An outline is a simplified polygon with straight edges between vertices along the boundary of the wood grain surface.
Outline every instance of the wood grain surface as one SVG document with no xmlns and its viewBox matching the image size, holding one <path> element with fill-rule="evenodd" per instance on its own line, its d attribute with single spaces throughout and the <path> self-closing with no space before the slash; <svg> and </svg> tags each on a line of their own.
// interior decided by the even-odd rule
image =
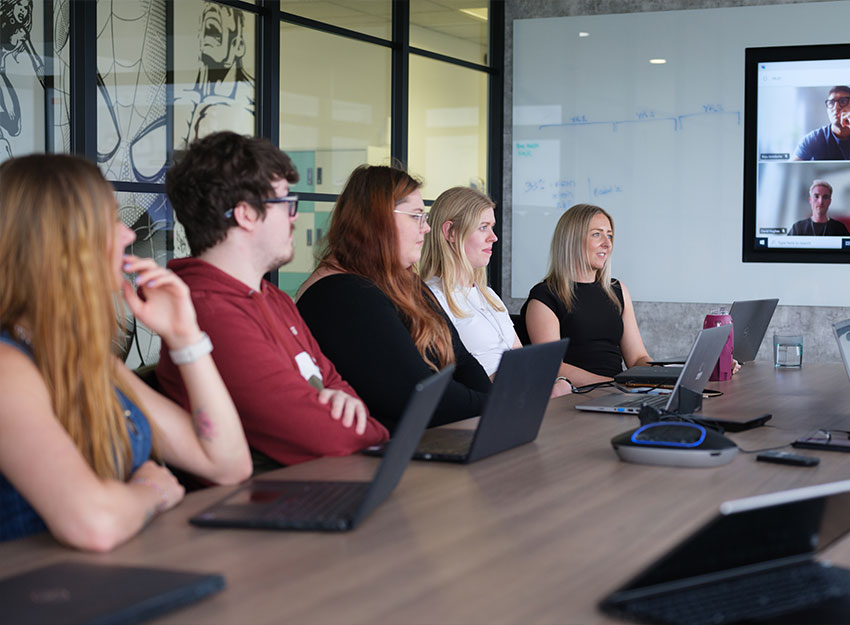
<svg viewBox="0 0 850 625">
<path fill-rule="evenodd" d="M 553 623 L 586 624 L 614 622 L 597 610 L 597 602 L 707 520 L 724 500 L 850 478 L 850 453 L 803 451 L 822 458 L 816 469 L 755 462 L 755 453 L 740 453 L 732 463 L 718 468 L 686 469 L 629 464 L 619 461 L 610 444 L 612 436 L 637 426 L 636 417 L 574 411 L 575 397 L 552 399 L 536 442 L 469 465 L 412 462 L 394 493 L 355 532 L 336 534 L 195 528 L 186 519 L 234 490 L 229 486 L 191 493 L 178 508 L 157 518 L 145 531 L 108 555 L 81 554 L 60 546 L 46 535 L 0 544 L 0 578 L 63 559 L 145 565 L 223 573 L 228 589 L 209 600 L 159 619 L 157 623 Z M 776 370 L 768 363 L 748 364 L 732 381 L 709 384 L 725 394 L 705 401 L 704 415 L 743 420 L 772 412 L 771 426 L 729 435 L 744 451 L 780 446 L 820 427 L 850 430 L 850 384 L 840 364 L 810 364 L 799 370 Z M 345 458 L 328 458 L 266 474 L 268 478 L 369 479 L 379 460 L 358 455 Z M 850 566 L 850 541 L 844 539 L 828 553 L 837 562 Z"/>
</svg>

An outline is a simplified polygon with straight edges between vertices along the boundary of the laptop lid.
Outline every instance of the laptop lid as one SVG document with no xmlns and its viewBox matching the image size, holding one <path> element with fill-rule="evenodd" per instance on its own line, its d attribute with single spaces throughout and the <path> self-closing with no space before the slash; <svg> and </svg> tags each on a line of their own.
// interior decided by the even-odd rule
<svg viewBox="0 0 850 625">
<path fill-rule="evenodd" d="M 713 518 L 623 586 L 602 601 L 603 608 L 616 606 L 620 602 L 667 592 L 724 577 L 734 570 L 738 574 L 764 569 L 769 563 L 810 559 L 850 530 L 850 480 L 846 480 L 724 502 Z"/>
<path fill-rule="evenodd" d="M 63 562 L 42 567 L 0 580 L 0 603 L 3 622 L 21 625 L 67 625 L 139 623 L 195 602 L 224 588 L 226 583 L 221 575 L 163 569 L 77 562 Z"/>
<path fill-rule="evenodd" d="M 675 375 L 674 387 L 663 408 L 670 411 L 676 411 L 680 405 L 681 388 L 685 388 L 696 394 L 701 395 L 730 332 L 731 325 L 725 325 L 700 330 L 682 367 L 662 367 L 644 366 L 634 367 L 628 370 L 628 376 L 615 376 L 615 381 L 620 382 L 630 381 L 634 382 L 641 381 L 646 385 L 669 383 L 669 376 Z M 635 401 L 634 394 L 609 394 L 574 406 L 578 410 L 622 413 L 629 412 L 636 414 L 640 412 L 639 405 L 621 409 L 621 403 Z"/>
<path fill-rule="evenodd" d="M 833 323 L 833 333 L 837 342 L 840 355 L 846 371 L 850 378 L 850 319 Z"/>
<path fill-rule="evenodd" d="M 354 481 L 336 482 L 304 480 L 291 481 L 256 479 L 251 480 L 244 486 L 190 519 L 191 523 L 202 526 L 282 529 L 334 530 L 338 531 L 352 529 L 387 497 L 398 483 L 454 371 L 454 365 L 449 365 L 440 372 L 416 384 L 382 461 L 370 482 Z M 334 489 L 333 502 L 347 501 L 345 509 L 338 512 L 330 519 L 324 510 L 318 512 L 309 498 L 318 490 L 326 496 L 328 489 Z M 278 506 L 283 501 L 287 506 Z"/>
<path fill-rule="evenodd" d="M 741 363 L 755 360 L 763 339 L 779 300 L 777 298 L 769 299 L 738 301 L 734 301 L 729 312 L 733 322 L 734 334 L 733 357 Z"/>
<path fill-rule="evenodd" d="M 701 330 L 694 343 L 674 387 L 667 404 L 668 409 L 678 407 L 682 387 L 701 395 L 718 360 L 724 345 L 732 328 L 729 324 Z"/>
<path fill-rule="evenodd" d="M 567 349 L 569 338 L 553 342 L 526 346 L 505 351 L 502 356 L 485 406 L 469 450 L 467 462 L 472 462 L 532 441 L 537 437 L 557 373 Z"/>
<path fill-rule="evenodd" d="M 405 468 L 411 459 L 414 451 L 433 414 L 453 374 L 455 366 L 451 364 L 438 373 L 417 384 L 409 400 L 399 425 L 395 431 L 364 500 L 354 518 L 354 526 L 358 523 L 388 497 L 400 480 Z"/>
</svg>

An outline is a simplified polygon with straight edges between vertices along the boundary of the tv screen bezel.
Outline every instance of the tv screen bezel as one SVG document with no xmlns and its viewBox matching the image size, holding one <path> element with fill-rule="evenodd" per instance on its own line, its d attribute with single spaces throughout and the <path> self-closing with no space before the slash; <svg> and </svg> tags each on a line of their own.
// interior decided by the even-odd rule
<svg viewBox="0 0 850 625">
<path fill-rule="evenodd" d="M 758 155 L 758 64 L 765 62 L 808 61 L 846 59 L 850 60 L 850 44 L 816 45 L 745 48 L 744 156 L 742 261 L 748 262 L 807 263 L 838 264 L 850 263 L 850 250 L 844 249 L 822 250 L 799 250 L 760 248 L 756 247 L 756 214 Z"/>
</svg>

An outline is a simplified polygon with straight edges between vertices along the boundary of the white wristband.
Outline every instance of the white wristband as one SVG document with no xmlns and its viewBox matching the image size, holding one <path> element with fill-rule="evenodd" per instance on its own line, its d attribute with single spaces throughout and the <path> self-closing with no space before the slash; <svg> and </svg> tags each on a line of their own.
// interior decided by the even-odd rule
<svg viewBox="0 0 850 625">
<path fill-rule="evenodd" d="M 182 365 L 189 364 L 212 352 L 213 346 L 209 337 L 205 332 L 202 332 L 202 336 L 201 340 L 194 344 L 175 350 L 169 350 L 169 354 L 171 359 L 175 365 Z"/>
</svg>

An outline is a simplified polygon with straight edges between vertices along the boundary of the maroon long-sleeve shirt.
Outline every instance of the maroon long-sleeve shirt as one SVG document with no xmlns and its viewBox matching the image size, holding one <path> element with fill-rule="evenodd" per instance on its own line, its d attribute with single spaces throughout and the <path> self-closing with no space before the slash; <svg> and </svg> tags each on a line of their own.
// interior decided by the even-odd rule
<svg viewBox="0 0 850 625">
<path fill-rule="evenodd" d="M 249 445 L 286 466 L 325 456 L 341 456 L 388 439 L 388 431 L 370 416 L 365 434 L 357 435 L 353 427 L 347 428 L 330 416 L 330 404 L 319 404 L 317 390 L 301 373 L 295 359 L 297 353 L 306 352 L 321 372 L 324 387 L 343 391 L 356 397 L 356 393 L 340 376 L 331 362 L 323 354 L 289 296 L 264 280 L 258 292 L 208 263 L 194 258 L 172 260 L 168 266 L 189 285 L 201 330 L 209 335 L 214 346 L 212 356 L 238 410 Z M 188 411 L 188 397 L 179 372 L 169 357 L 167 347 L 163 345 L 156 373 L 163 390 Z"/>
</svg>

